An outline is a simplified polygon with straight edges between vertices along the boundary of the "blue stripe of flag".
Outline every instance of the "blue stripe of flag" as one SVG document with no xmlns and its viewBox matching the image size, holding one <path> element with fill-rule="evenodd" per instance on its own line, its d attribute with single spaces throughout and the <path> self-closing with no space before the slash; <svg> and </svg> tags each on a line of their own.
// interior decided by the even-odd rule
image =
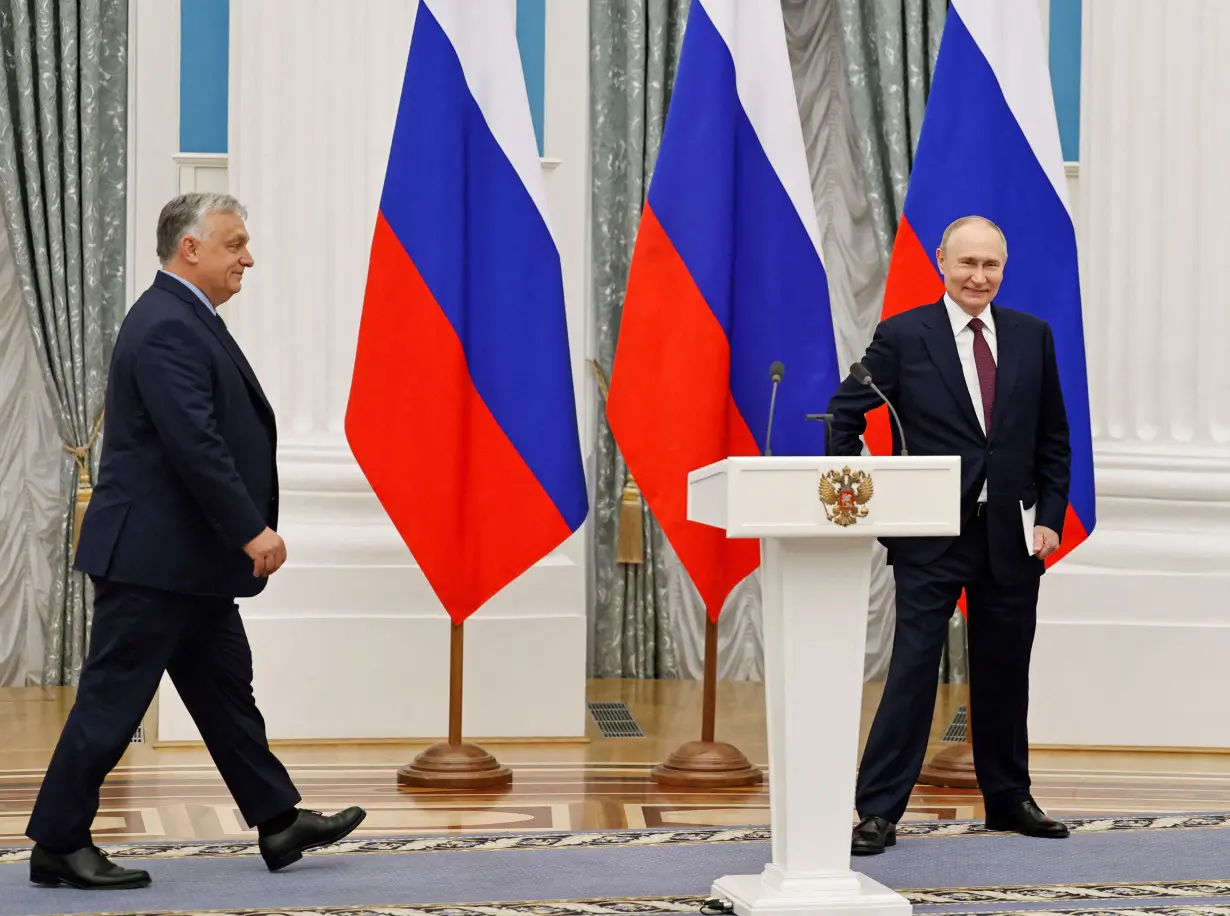
<svg viewBox="0 0 1230 916">
<path fill-rule="evenodd" d="M 939 54 L 940 60 L 926 107 L 924 129 L 930 137 L 968 138 L 959 142 L 921 144 L 912 171 L 905 213 L 927 253 L 937 250 L 944 228 L 953 220 L 971 213 L 986 216 L 1000 225 L 1006 235 L 1009 253 L 998 303 L 1045 319 L 1052 326 L 1071 433 L 1072 467 L 1070 501 L 1087 532 L 1093 530 L 1095 515 L 1093 465 L 1076 239 L 1072 220 L 1005 100 L 992 69 L 956 11 L 950 8 Z"/>
<path fill-rule="evenodd" d="M 735 402 L 763 452 L 770 393 L 769 366 L 781 360 L 787 369 L 778 393 L 772 443 L 774 454 L 823 454 L 823 427 L 804 420 L 805 413 L 822 411 L 839 382 L 827 280 L 823 265 L 791 201 L 763 149 L 737 95 L 734 62 L 728 48 L 701 3 L 692 2 L 667 123 L 649 194 L 649 202 L 727 337 L 731 348 L 730 387 Z"/>
<path fill-rule="evenodd" d="M 380 209 L 462 342 L 473 383 L 492 414 L 574 531 L 587 513 L 587 493 L 580 453 L 559 254 L 540 212 L 488 126 L 468 88 L 458 55 L 427 4 L 419 3 Z M 522 79 L 519 70 L 507 78 Z"/>
</svg>

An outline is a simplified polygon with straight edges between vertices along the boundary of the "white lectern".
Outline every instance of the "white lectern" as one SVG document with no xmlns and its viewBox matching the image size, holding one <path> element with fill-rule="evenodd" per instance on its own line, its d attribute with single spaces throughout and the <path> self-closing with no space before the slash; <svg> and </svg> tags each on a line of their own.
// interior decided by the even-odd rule
<svg viewBox="0 0 1230 916">
<path fill-rule="evenodd" d="M 930 457 L 760 457 L 727 459 L 689 473 L 688 518 L 726 531 L 728 537 L 760 539 L 773 859 L 760 875 L 725 876 L 713 884 L 713 896 L 731 902 L 738 916 L 875 913 L 890 916 L 909 916 L 912 907 L 904 897 L 849 867 L 873 539 L 885 536 L 952 536 L 960 531 L 960 458 Z"/>
</svg>

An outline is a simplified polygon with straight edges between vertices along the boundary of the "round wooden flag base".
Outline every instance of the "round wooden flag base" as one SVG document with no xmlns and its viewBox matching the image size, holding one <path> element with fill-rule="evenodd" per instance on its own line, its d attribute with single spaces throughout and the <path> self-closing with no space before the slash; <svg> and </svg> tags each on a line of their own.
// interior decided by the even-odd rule
<svg viewBox="0 0 1230 916">
<path fill-rule="evenodd" d="M 964 742 L 946 748 L 935 755 L 923 768 L 918 779 L 918 783 L 937 787 L 978 788 L 978 781 L 975 773 L 972 744 Z"/>
<path fill-rule="evenodd" d="M 512 773 L 509 768 L 500 764 L 496 758 L 479 746 L 467 743 L 453 744 L 442 742 L 431 746 L 419 754 L 411 763 L 399 768 L 396 779 L 399 785 L 421 788 L 467 789 L 506 786 L 512 783 Z"/>
<path fill-rule="evenodd" d="M 757 785 L 763 781 L 763 773 L 759 768 L 752 766 L 745 756 L 730 743 L 711 741 L 692 741 L 684 744 L 671 754 L 667 761 L 655 767 L 652 772 L 654 782 L 663 785 L 686 787 L 723 788 Z"/>
</svg>

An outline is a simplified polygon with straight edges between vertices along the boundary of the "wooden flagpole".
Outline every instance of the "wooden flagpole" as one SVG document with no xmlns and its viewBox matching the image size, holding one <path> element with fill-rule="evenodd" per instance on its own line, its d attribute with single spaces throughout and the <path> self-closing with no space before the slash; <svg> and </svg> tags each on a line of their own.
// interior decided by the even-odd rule
<svg viewBox="0 0 1230 916">
<path fill-rule="evenodd" d="M 756 785 L 764 779 L 762 771 L 750 763 L 742 752 L 729 743 L 715 741 L 716 693 L 718 642 L 718 623 L 707 615 L 703 691 L 701 739 L 685 743 L 672 753 L 667 760 L 653 769 L 652 778 L 656 783 L 669 786 L 703 788 L 722 788 Z"/>
<path fill-rule="evenodd" d="M 397 772 L 397 780 L 400 785 L 418 788 L 471 789 L 506 786 L 512 783 L 512 772 L 492 755 L 478 745 L 461 742 L 462 725 L 463 643 L 463 623 L 453 622 L 451 627 L 450 654 L 450 686 L 448 740 L 430 746 Z"/>
<path fill-rule="evenodd" d="M 972 707 L 967 696 L 966 705 L 966 732 L 964 740 L 960 743 L 954 743 L 936 753 L 923 767 L 917 780 L 919 784 L 940 787 L 965 788 L 979 788 L 974 763 L 972 740 Z"/>
</svg>

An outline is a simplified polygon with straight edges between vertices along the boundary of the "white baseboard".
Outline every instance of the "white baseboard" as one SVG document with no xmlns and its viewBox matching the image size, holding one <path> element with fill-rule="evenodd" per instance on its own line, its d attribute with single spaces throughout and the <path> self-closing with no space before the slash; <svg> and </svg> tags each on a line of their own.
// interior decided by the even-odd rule
<svg viewBox="0 0 1230 916">
<path fill-rule="evenodd" d="M 1225 597 L 1230 591 L 1230 573 L 1167 573 L 1100 570 L 1060 574 L 1054 570 L 1044 578 L 1031 678 L 1030 742 L 1035 745 L 1183 748 L 1230 748 L 1230 718 L 1207 709 L 1230 693 L 1230 630 Z"/>
<path fill-rule="evenodd" d="M 1098 524 L 1090 539 L 1043 576 L 1038 612 L 1039 623 L 1031 670 L 1030 741 L 1036 745 L 1160 748 L 1230 748 L 1230 717 L 1207 711 L 1207 697 L 1215 704 L 1230 693 L 1230 484 L 1230 457 L 1224 448 L 1164 445 L 1150 447 L 1104 446 L 1097 451 Z"/>
<path fill-rule="evenodd" d="M 348 452 L 335 436 L 279 450 L 282 520 L 278 527 L 288 546 L 288 560 L 258 597 L 240 603 L 254 658 L 254 688 L 271 740 L 436 739 L 447 736 L 450 621 Z M 467 736 L 490 738 L 583 738 L 585 733 L 586 583 L 584 529 L 512 583 L 464 624 L 463 729 Z M 198 741 L 200 736 L 169 681 L 164 681 L 158 704 L 156 741 Z"/>
<path fill-rule="evenodd" d="M 267 616 L 246 613 L 245 624 L 254 653 L 254 690 L 271 740 L 443 739 L 448 729 L 450 623 L 446 617 L 366 616 Z M 472 620 L 466 624 L 463 694 L 463 733 L 466 738 L 583 738 L 585 730 L 585 621 L 582 617 Z M 200 735 L 170 682 L 164 679 L 158 703 L 157 742 L 200 741 Z"/>
<path fill-rule="evenodd" d="M 229 184 L 228 171 L 228 158 L 226 154 L 180 153 L 174 157 L 177 171 L 178 193 L 206 192 L 227 193 Z"/>
</svg>

